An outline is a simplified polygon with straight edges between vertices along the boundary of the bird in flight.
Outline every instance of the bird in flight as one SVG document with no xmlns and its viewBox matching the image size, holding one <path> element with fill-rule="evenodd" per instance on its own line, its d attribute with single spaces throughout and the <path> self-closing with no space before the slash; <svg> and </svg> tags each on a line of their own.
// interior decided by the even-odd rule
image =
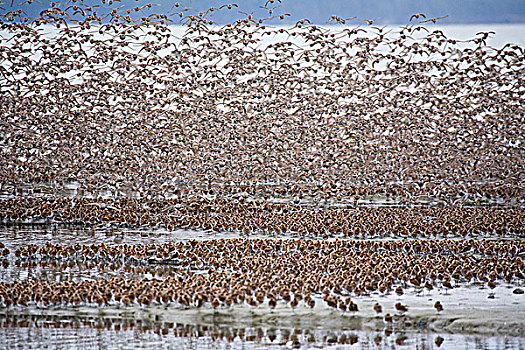
<svg viewBox="0 0 525 350">
<path fill-rule="evenodd" d="M 419 19 L 421 17 L 426 18 L 426 16 L 425 15 L 421 13 L 416 13 L 418 14 L 414 14 L 411 16 L 409 21 L 412 21 L 412 19 Z"/>
<path fill-rule="evenodd" d="M 420 23 L 424 23 L 432 21 L 434 23 L 436 23 L 437 20 L 446 18 L 449 16 L 447 15 L 443 16 L 442 16 L 434 18 L 428 19 L 429 20 L 420 21 Z"/>
</svg>

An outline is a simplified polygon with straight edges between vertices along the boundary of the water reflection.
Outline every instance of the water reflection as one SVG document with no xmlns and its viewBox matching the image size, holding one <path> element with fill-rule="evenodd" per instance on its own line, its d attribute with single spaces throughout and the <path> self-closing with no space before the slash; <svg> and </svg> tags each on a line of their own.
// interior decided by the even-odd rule
<svg viewBox="0 0 525 350">
<path fill-rule="evenodd" d="M 165 322 L 161 320 L 130 319 L 92 316 L 38 315 L 0 315 L 0 347 L 4 348 L 42 346 L 42 345 L 63 347 L 74 346 L 90 347 L 102 344 L 104 348 L 124 348 L 139 344 L 143 347 L 182 347 L 192 349 L 206 347 L 213 348 L 226 346 L 233 349 L 266 347 L 275 348 L 349 347 L 368 348 L 393 348 L 399 346 L 408 346 L 421 349 L 454 348 L 502 349 L 511 348 L 523 348 L 525 344 L 525 337 L 483 337 L 471 335 L 462 335 L 384 331 L 374 331 L 303 329 L 284 327 L 251 326 L 246 327 L 217 323 L 207 323 L 202 320 L 197 324 L 180 322 Z"/>
<path fill-rule="evenodd" d="M 144 266 L 144 264 L 133 264 L 132 262 L 125 264 L 121 261 L 113 261 L 109 263 L 101 259 L 82 261 L 61 261 L 53 260 L 47 261 L 25 260 L 17 260 L 11 263 L 8 259 L 1 260 L 0 279 L 7 282 L 28 280 L 41 281 L 49 280 L 58 282 L 63 281 L 76 281 L 90 279 L 97 279 L 102 278 L 107 279 L 116 277 L 129 278 L 146 278 L 174 276 L 178 270 L 175 266 Z"/>
<path fill-rule="evenodd" d="M 118 229 L 103 227 L 83 227 L 48 225 L 33 225 L 35 226 L 21 227 L 12 226 L 4 227 L 0 227 L 0 241 L 4 243 L 7 248 L 12 251 L 19 247 L 27 245 L 29 243 L 39 246 L 43 245 L 47 242 L 54 244 L 70 244 L 71 242 L 88 245 L 105 243 L 106 245 L 125 244 L 166 243 L 170 241 L 175 241 L 193 239 L 228 238 L 238 234 L 228 232 L 220 234 L 201 230 L 188 230 L 182 229 L 169 231 L 162 229 Z"/>
<path fill-rule="evenodd" d="M 15 257 L 14 252 L 30 243 L 36 246 L 42 246 L 47 242 L 67 245 L 73 242 L 86 245 L 103 243 L 107 245 L 148 243 L 152 242 L 163 243 L 191 239 L 204 239 L 218 236 L 206 232 L 200 231 L 179 230 L 170 232 L 163 230 L 118 230 L 102 228 L 61 227 L 53 226 L 36 226 L 27 228 L 9 227 L 0 228 L 0 240 L 11 254 L 0 259 L 0 280 L 7 282 L 30 280 L 46 280 L 59 281 L 110 278 L 120 276 L 126 278 L 137 278 L 169 275 L 172 270 L 167 266 L 154 266 L 147 269 L 136 264 L 123 265 L 122 261 L 115 260 L 109 263 L 100 259 L 74 260 L 61 261 L 52 259 L 48 260 L 22 259 Z"/>
<path fill-rule="evenodd" d="M 160 244 L 171 242 L 184 241 L 191 239 L 204 240 L 210 239 L 240 237 L 238 232 L 225 232 L 219 233 L 200 230 L 188 230 L 184 229 L 169 231 L 162 229 L 118 229 L 103 227 L 83 227 L 47 225 L 36 225 L 28 227 L 0 227 L 0 240 L 9 254 L 3 256 L 0 248 L 0 281 L 9 282 L 27 280 L 48 280 L 57 281 L 94 279 L 118 277 L 131 278 L 160 277 L 173 275 L 177 267 L 159 264 L 153 265 L 131 259 L 123 260 L 113 259 L 109 262 L 98 257 L 61 260 L 53 259 L 46 260 L 23 257 L 16 257 L 14 253 L 20 248 L 26 247 L 29 242 L 32 246 L 39 247 L 47 243 L 60 244 L 66 246 L 72 243 L 84 245 L 95 245 L 104 244 L 108 246 L 143 244 L 153 243 Z M 250 237 L 260 237 L 258 234 Z"/>
</svg>

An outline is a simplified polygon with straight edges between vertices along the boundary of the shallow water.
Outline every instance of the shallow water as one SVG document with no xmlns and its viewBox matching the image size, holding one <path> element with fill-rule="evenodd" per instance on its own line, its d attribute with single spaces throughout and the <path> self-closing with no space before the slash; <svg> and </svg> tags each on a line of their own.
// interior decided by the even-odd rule
<svg viewBox="0 0 525 350">
<path fill-rule="evenodd" d="M 13 253 L 17 248 L 32 244 L 41 246 L 48 242 L 54 244 L 69 245 L 75 243 L 87 245 L 104 243 L 108 245 L 126 244 L 130 245 L 134 244 L 163 243 L 192 239 L 205 239 L 228 238 L 239 236 L 235 232 L 223 233 L 189 230 L 182 230 L 168 231 L 160 229 L 155 230 L 141 229 L 133 229 L 95 228 L 44 226 L 38 226 L 29 228 L 6 227 L 0 228 L 0 241 Z M 142 278 L 153 277 L 158 271 L 168 269 L 170 267 L 158 266 L 149 267 L 139 266 L 133 266 L 126 270 L 122 264 L 108 265 L 99 261 L 83 261 L 71 262 L 23 260 L 17 260 L 12 253 L 8 259 L 0 259 L 0 281 L 10 282 L 28 280 L 51 280 L 55 281 L 95 279 L 117 277 L 117 276 L 129 278 L 136 277 Z"/>
<path fill-rule="evenodd" d="M 188 308 L 176 305 L 129 306 L 109 305 L 102 308 L 92 305 L 49 307 L 39 306 L 0 308 L 0 348 L 38 348 L 46 346 L 54 348 L 150 348 L 154 347 L 199 349 L 210 348 L 246 349 L 299 347 L 304 348 L 389 348 L 400 346 L 429 349 L 436 348 L 459 349 L 473 348 L 492 349 L 521 348 L 525 347 L 525 322 L 521 319 L 525 309 L 525 296 L 512 293 L 517 288 L 523 288 L 522 281 L 511 284 L 500 283 L 493 291 L 482 285 L 462 285 L 449 291 L 437 288 L 429 292 L 419 292 L 408 286 L 401 297 L 393 293 L 383 295 L 377 292 L 353 298 L 360 308 L 357 313 L 343 312 L 329 308 L 321 300 L 320 294 L 313 297 L 318 301 L 312 311 L 301 302 L 294 311 L 280 301 L 273 310 L 264 305 L 254 309 L 244 305 L 214 309 L 208 306 L 200 308 Z M 217 234 L 202 231 L 184 230 L 127 230 L 99 227 L 93 228 L 43 226 L 19 228 L 12 227 L 0 229 L 0 240 L 12 251 L 29 243 L 40 246 L 47 242 L 65 245 L 74 243 L 89 244 L 105 243 L 109 245 L 156 243 L 194 239 L 230 238 L 240 236 L 232 232 Z M 160 269 L 171 269 L 164 266 L 104 266 L 95 262 L 78 264 L 24 260 L 10 254 L 0 269 L 0 281 L 8 282 L 26 280 L 86 280 L 115 277 L 136 278 L 154 278 Z M 398 301 L 409 306 L 409 312 L 405 315 L 397 313 L 393 305 Z M 372 311 L 375 301 L 383 305 L 384 313 L 378 316 Z M 394 314 L 394 324 L 385 324 L 381 317 L 386 313 Z M 446 309 L 439 314 L 434 310 L 433 303 L 439 299 Z"/>
<path fill-rule="evenodd" d="M 232 324 L 211 318 L 196 319 L 196 323 L 183 321 L 173 322 L 168 321 L 126 318 L 115 318 L 103 316 L 36 316 L 0 316 L 0 348 L 37 348 L 48 347 L 62 349 L 91 348 L 114 349 L 139 348 L 162 348 L 209 349 L 224 348 L 228 349 L 295 348 L 359 348 L 363 349 L 372 348 L 390 349 L 399 346 L 423 349 L 435 349 L 439 348 L 454 349 L 494 349 L 523 348 L 525 344 L 525 337 L 464 335 L 460 334 L 438 333 L 426 331 L 404 331 L 389 329 L 373 331 L 352 330 L 344 326 L 340 330 L 286 326 L 282 327 Z"/>
</svg>

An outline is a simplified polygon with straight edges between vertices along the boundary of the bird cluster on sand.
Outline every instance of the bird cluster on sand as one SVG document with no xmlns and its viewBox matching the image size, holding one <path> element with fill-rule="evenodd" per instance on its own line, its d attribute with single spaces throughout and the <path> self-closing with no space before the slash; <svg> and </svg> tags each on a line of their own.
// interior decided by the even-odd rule
<svg viewBox="0 0 525 350">
<path fill-rule="evenodd" d="M 273 203 L 262 200 L 248 201 L 243 198 L 231 200 L 220 197 L 211 198 L 184 196 L 168 199 L 92 198 L 66 197 L 49 198 L 41 197 L 23 197 L 3 200 L 4 206 L 0 207 L 0 224 L 35 224 L 96 225 L 109 224 L 115 227 L 156 227 L 170 230 L 187 228 L 220 232 L 231 231 L 246 234 L 283 234 L 310 237 L 360 237 L 364 238 L 387 237 L 445 237 L 514 236 L 519 237 L 525 235 L 525 213 L 523 208 L 475 207 L 414 207 L 410 208 L 396 207 L 328 207 L 307 206 L 290 203 Z"/>
<path fill-rule="evenodd" d="M 36 305 L 42 307 L 76 305 L 171 305 L 185 307 L 201 307 L 205 304 L 214 308 L 228 308 L 235 304 L 244 304 L 254 307 L 265 305 L 273 309 L 280 303 L 295 309 L 298 305 L 313 308 L 319 303 L 346 312 L 356 312 L 360 310 L 354 298 L 372 293 L 403 295 L 407 289 L 421 294 L 439 288 L 445 292 L 456 287 L 476 282 L 486 285 L 492 289 L 499 283 L 512 283 L 525 281 L 525 264 L 523 258 L 525 242 L 515 241 L 509 244 L 504 241 L 486 240 L 433 240 L 379 241 L 260 239 L 234 238 L 157 244 L 121 245 L 109 246 L 105 244 L 64 246 L 47 243 L 41 247 L 30 245 L 19 248 L 14 253 L 17 259 L 39 261 L 57 260 L 60 266 L 66 268 L 70 262 L 94 260 L 98 262 L 100 267 L 118 262 L 122 265 L 163 265 L 171 267 L 166 275 L 140 279 L 111 278 L 107 279 L 57 282 L 27 280 L 10 283 L 0 282 L 0 302 L 3 307 Z M 399 313 L 407 313 L 407 306 L 398 301 L 394 306 Z M 439 302 L 433 305 L 439 313 L 444 308 Z M 382 314 L 382 305 L 376 304 L 373 309 Z"/>
<path fill-rule="evenodd" d="M 177 5 L 167 14 L 155 14 L 156 6 L 114 7 L 103 2 L 97 7 L 78 2 L 73 5 L 57 1 L 37 18 L 28 18 L 21 9 L 1 13 L 0 54 L 1 117 L 0 160 L 2 192 L 13 194 L 20 188 L 41 186 L 47 193 L 56 194 L 70 181 L 78 181 L 80 191 L 96 195 L 105 191 L 130 191 L 142 197 L 161 197 L 186 187 L 199 192 L 218 191 L 226 185 L 239 192 L 243 187 L 258 196 L 279 197 L 283 189 L 298 197 L 309 194 L 316 199 L 335 198 L 352 201 L 364 195 L 381 195 L 412 203 L 428 197 L 449 204 L 515 204 L 525 199 L 524 174 L 523 85 L 522 74 L 525 64 L 523 47 L 511 44 L 496 48 L 486 45 L 493 32 L 479 32 L 470 40 L 449 39 L 442 31 L 418 22 L 422 16 L 397 29 L 372 26 L 369 20 L 354 21 L 334 16 L 330 22 L 348 25 L 328 27 L 311 24 L 306 18 L 286 27 L 272 21 L 290 17 L 265 6 L 268 16 L 244 14 L 234 22 L 219 26 L 211 21 L 218 11 L 237 11 L 235 4 L 200 12 Z M 169 24 L 181 19 L 184 33 L 178 38 Z"/>
</svg>

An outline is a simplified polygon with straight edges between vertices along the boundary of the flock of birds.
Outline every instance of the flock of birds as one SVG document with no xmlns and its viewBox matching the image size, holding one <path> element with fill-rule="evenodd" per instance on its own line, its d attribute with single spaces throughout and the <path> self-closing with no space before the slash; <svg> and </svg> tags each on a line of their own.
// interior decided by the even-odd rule
<svg viewBox="0 0 525 350">
<path fill-rule="evenodd" d="M 241 238 L 134 245 L 28 244 L 11 251 L 0 242 L 2 269 L 14 260 L 17 267 L 52 265 L 64 271 L 82 263 L 101 270 L 123 271 L 121 277 L 63 281 L 40 280 L 0 281 L 0 309 L 26 307 L 66 307 L 74 305 L 211 307 L 228 309 L 240 304 L 249 306 L 330 307 L 344 313 L 358 313 L 360 295 L 396 293 L 400 299 L 394 304 L 373 306 L 388 327 L 411 310 L 401 299 L 406 289 L 422 295 L 436 289 L 446 293 L 456 287 L 480 284 L 492 289 L 503 283 L 515 285 L 524 281 L 525 231 L 524 48 L 510 43 L 497 49 L 486 44 L 494 32 L 480 32 L 470 40 L 449 39 L 442 30 L 426 25 L 446 18 L 414 14 L 405 27 L 376 27 L 373 20 L 332 16 L 324 27 L 303 19 L 287 27 L 278 21 L 289 18 L 270 0 L 261 8 L 268 16 L 240 12 L 240 18 L 222 26 L 212 20 L 217 11 L 236 11 L 236 3 L 200 11 L 175 3 L 168 14 L 155 13 L 153 4 L 128 8 L 105 1 L 91 7 L 81 1 L 54 2 L 37 17 L 28 17 L 22 9 L 0 13 L 0 225 L 56 224 L 122 227 L 161 227 L 169 231 L 182 228 L 246 234 L 277 235 L 281 238 Z M 439 314 L 445 306 L 438 301 L 432 305 Z M 486 235 L 506 240 L 481 240 Z"/>
<path fill-rule="evenodd" d="M 455 237 L 463 238 L 482 237 L 523 237 L 525 233 L 525 213 L 523 208 L 477 207 L 414 207 L 410 208 L 394 207 L 324 208 L 287 203 L 273 203 L 262 200 L 249 202 L 241 197 L 233 200 L 220 197 L 209 199 L 183 195 L 179 198 L 166 199 L 98 198 L 68 198 L 22 197 L 3 200 L 4 206 L 0 207 L 0 223 L 6 225 L 78 225 L 93 227 L 109 225 L 116 229 L 140 227 L 149 229 L 154 228 L 170 231 L 181 229 L 203 230 L 209 232 L 234 232 L 244 235 L 257 234 L 284 235 L 315 238 L 341 237 L 352 238 L 432 238 Z"/>
<path fill-rule="evenodd" d="M 523 48 L 512 43 L 498 49 L 486 45 L 493 32 L 481 32 L 468 41 L 446 37 L 443 31 L 416 22 L 424 17 L 415 17 L 402 28 L 378 27 L 359 21 L 357 27 L 348 27 L 350 22 L 333 15 L 332 22 L 348 26 L 319 26 L 304 19 L 289 27 L 273 23 L 283 16 L 266 6 L 270 16 L 263 18 L 241 13 L 241 18 L 220 27 L 209 19 L 217 11 L 234 11 L 236 4 L 201 12 L 175 4 L 170 14 L 154 14 L 155 5 L 131 8 L 55 2 L 37 18 L 27 18 L 21 9 L 1 14 L 0 61 L 0 107 L 2 111 L 0 143 L 1 189 L 4 194 L 14 194 L 18 188 L 42 186 L 47 194 L 55 194 L 73 180 L 78 182 L 80 191 L 96 196 L 108 190 L 117 193 L 128 191 L 142 197 L 162 197 L 186 188 L 201 194 L 227 187 L 236 190 L 247 188 L 257 196 L 279 197 L 283 186 L 294 198 L 310 193 L 316 201 L 331 198 L 330 187 L 344 202 L 371 195 L 398 198 L 404 203 L 429 198 L 447 204 L 521 204 L 524 197 L 523 71 L 525 63 Z M 182 30 L 173 29 L 174 20 L 182 21 Z"/>
<path fill-rule="evenodd" d="M 42 281 L 29 279 L 10 283 L 0 282 L 0 303 L 3 307 L 24 306 L 52 307 L 72 305 L 106 305 L 129 306 L 172 305 L 182 307 L 200 307 L 208 305 L 215 309 L 240 304 L 256 307 L 262 304 L 274 309 L 279 303 L 294 308 L 301 306 L 313 308 L 320 303 L 343 312 L 359 312 L 356 298 L 373 293 L 403 295 L 408 289 L 422 295 L 437 288 L 446 293 L 453 288 L 472 283 L 482 284 L 493 290 L 498 284 L 525 280 L 525 264 L 522 257 L 525 252 L 525 241 L 469 240 L 351 241 L 347 240 L 275 239 L 232 238 L 200 241 L 194 240 L 156 244 L 117 245 L 97 244 L 88 245 L 76 244 L 68 246 L 47 243 L 42 246 L 30 245 L 19 248 L 13 253 L 21 263 L 30 261 L 45 262 L 54 261 L 65 269 L 72 264 L 93 261 L 100 270 L 109 265 L 124 267 L 167 266 L 162 274 L 148 278 L 127 279 L 120 277 L 94 280 Z M 400 314 L 406 313 L 410 308 L 398 301 L 392 307 Z M 444 308 L 438 300 L 433 305 L 439 314 Z M 383 313 L 383 306 L 376 302 L 374 310 L 379 314 Z M 385 323 L 393 323 L 392 315 L 388 312 L 384 317 Z"/>
</svg>

